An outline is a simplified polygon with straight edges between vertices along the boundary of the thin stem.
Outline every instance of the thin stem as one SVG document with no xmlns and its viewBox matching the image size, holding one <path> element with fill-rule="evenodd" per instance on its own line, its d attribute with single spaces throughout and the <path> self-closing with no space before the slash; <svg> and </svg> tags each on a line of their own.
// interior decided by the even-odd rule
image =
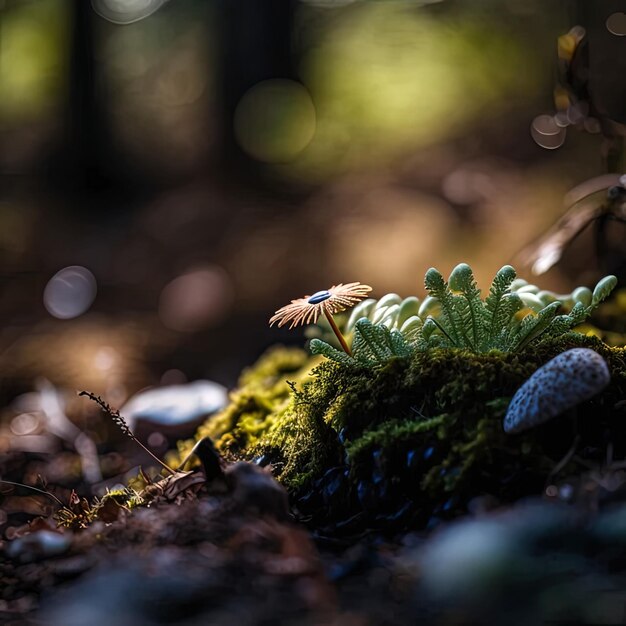
<svg viewBox="0 0 626 626">
<path fill-rule="evenodd" d="M 456 347 L 456 345 L 457 345 L 446 331 L 440 322 L 431 316 L 429 316 L 429 319 L 432 319 L 435 324 L 445 337 L 449 340 L 452 345 Z"/>
<path fill-rule="evenodd" d="M 59 498 L 53 494 L 47 491 L 37 488 L 33 486 L 7 480 L 3 479 L 0 479 L 0 483 L 3 483 L 20 487 L 32 490 L 41 494 L 49 497 L 56 501 L 61 507 L 65 506 Z"/>
<path fill-rule="evenodd" d="M 120 428 L 124 434 L 130 438 L 171 474 L 174 475 L 176 472 L 164 462 L 160 459 L 135 436 L 130 429 L 124 418 L 120 415 L 119 410 L 114 410 L 101 398 L 92 393 L 86 391 L 82 391 L 77 395 L 82 396 L 86 396 L 100 406 L 103 411 L 107 413 Z"/>
<path fill-rule="evenodd" d="M 350 350 L 344 337 L 335 322 L 331 314 L 326 310 L 324 312 L 327 319 L 332 329 L 340 343 L 343 349 L 348 356 L 352 356 L 351 350 Z"/>
<path fill-rule="evenodd" d="M 136 443 L 146 452 L 157 462 L 165 469 L 171 474 L 174 475 L 176 472 L 163 461 L 158 457 L 146 446 L 132 434 L 131 439 Z"/>
</svg>

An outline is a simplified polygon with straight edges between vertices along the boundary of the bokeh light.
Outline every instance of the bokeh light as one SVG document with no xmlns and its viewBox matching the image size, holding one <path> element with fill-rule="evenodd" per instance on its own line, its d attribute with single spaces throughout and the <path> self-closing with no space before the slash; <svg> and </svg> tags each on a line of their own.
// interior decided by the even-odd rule
<svg viewBox="0 0 626 626">
<path fill-rule="evenodd" d="M 316 124 L 316 110 L 310 95 L 304 86 L 294 81 L 281 79 L 271 79 L 257 84 L 246 93 L 239 103 L 235 112 L 234 123 L 235 134 L 240 147 L 251 156 L 260 161 L 270 163 L 284 163 L 292 160 L 307 147 L 315 134 Z"/>
<path fill-rule="evenodd" d="M 443 178 L 441 187 L 444 195 L 447 200 L 455 204 L 462 205 L 471 205 L 487 198 L 491 195 L 493 188 L 493 184 L 488 173 L 475 168 L 465 167 L 460 167 L 453 170 Z"/>
<path fill-rule="evenodd" d="M 301 0 L 301 2 L 315 6 L 325 7 L 329 7 L 331 8 L 335 7 L 339 7 L 351 4 L 358 0 Z"/>
<path fill-rule="evenodd" d="M 164 386 L 171 385 L 181 385 L 189 381 L 188 380 L 186 374 L 182 371 L 176 368 L 171 368 L 173 369 L 169 369 L 162 374 L 160 381 L 160 385 Z"/>
<path fill-rule="evenodd" d="M 316 133 L 309 146 L 285 173 L 298 178 L 321 180 L 345 171 L 384 165 L 404 153 L 447 140 L 469 125 L 482 124 L 531 94 L 539 86 L 534 48 L 511 34 L 505 26 L 485 22 L 468 8 L 440 16 L 412 2 L 356 2 L 336 12 L 315 35 L 300 64 L 300 75 L 315 103 L 317 118 Z M 324 10 L 316 7 L 303 7 L 303 13 Z"/>
<path fill-rule="evenodd" d="M 337 267 L 342 267 L 347 274 L 356 276 L 365 275 L 376 285 L 385 285 L 384 290 L 411 293 L 420 287 L 418 278 L 405 268 L 428 267 L 429 260 L 437 256 L 439 243 L 449 231 L 454 218 L 453 213 L 445 202 L 432 197 L 402 189 L 395 185 L 354 194 L 350 198 L 350 205 L 344 200 L 336 203 L 329 213 L 333 218 L 334 230 L 328 237 L 332 245 L 328 252 L 332 262 Z"/>
<path fill-rule="evenodd" d="M 19 436 L 32 434 L 40 427 L 40 419 L 35 413 L 21 413 L 13 418 L 11 421 L 10 428 L 13 433 L 14 434 Z"/>
<path fill-rule="evenodd" d="M 68 47 L 67 42 L 67 3 L 62 0 L 40 0 L 34 3 L 28 2 L 19 3 L 9 8 L 4 8 L 4 3 L 0 3 L 0 59 L 0 115 L 17 120 L 27 119 L 43 113 L 57 102 L 65 84 L 63 73 L 66 69 Z"/>
<path fill-rule="evenodd" d="M 50 279 L 45 288 L 43 297 L 45 308 L 53 316 L 60 319 L 70 319 L 80 316 L 88 310 L 96 297 L 97 289 L 96 279 L 88 269 L 80 266 L 70 266 L 59 271 Z"/>
<path fill-rule="evenodd" d="M 207 266 L 193 269 L 175 278 L 165 286 L 161 294 L 159 305 L 159 316 L 164 325 L 172 330 L 193 332 L 206 327 L 213 326 L 222 321 L 231 309 L 233 301 L 233 289 L 229 275 L 219 266 Z"/>
<path fill-rule="evenodd" d="M 361 0 L 299 0 L 304 3 L 315 6 L 332 8 L 340 7 L 360 1 Z M 442 0 L 404 0 L 404 4 L 411 4 L 420 6 L 422 5 L 431 4 L 444 1 Z"/>
<path fill-rule="evenodd" d="M 112 132 L 123 149 L 132 155 L 136 167 L 174 173 L 185 170 L 195 164 L 205 153 L 213 140 L 210 115 L 214 74 L 210 64 L 213 42 L 211 22 L 208 18 L 200 20 L 197 12 L 190 15 L 182 7 L 179 12 L 166 10 L 160 11 L 150 17 L 127 28 L 121 28 L 104 23 L 100 25 L 102 45 L 97 52 L 103 79 L 99 96 L 111 115 Z M 164 47 L 164 38 L 171 42 Z"/>
<path fill-rule="evenodd" d="M 607 20 L 606 25 L 607 29 L 613 34 L 617 36 L 626 36 L 626 13 L 622 12 L 617 12 L 610 15 Z"/>
<path fill-rule="evenodd" d="M 108 372 L 114 368 L 119 357 L 115 349 L 109 346 L 103 346 L 98 349 L 94 356 L 94 366 L 99 370 L 103 372 Z"/>
<path fill-rule="evenodd" d="M 551 115 L 544 114 L 536 117 L 531 124 L 531 135 L 535 142 L 541 147 L 545 149 L 556 149 L 562 146 L 565 140 L 567 132 L 566 127 L 560 124 L 558 119 Z"/>
<path fill-rule="evenodd" d="M 92 0 L 92 6 L 95 12 L 102 17 L 107 20 L 114 23 L 123 25 L 132 23 L 147 17 L 159 9 L 168 0 Z"/>
</svg>

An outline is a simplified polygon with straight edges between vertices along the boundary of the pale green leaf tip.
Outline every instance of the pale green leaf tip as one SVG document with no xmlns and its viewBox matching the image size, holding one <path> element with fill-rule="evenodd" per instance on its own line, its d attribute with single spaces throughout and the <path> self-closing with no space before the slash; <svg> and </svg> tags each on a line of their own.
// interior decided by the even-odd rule
<svg viewBox="0 0 626 626">
<path fill-rule="evenodd" d="M 607 298 L 616 286 L 618 281 L 616 276 L 612 275 L 607 275 L 599 281 L 593 291 L 592 298 L 592 306 L 598 304 Z"/>
<path fill-rule="evenodd" d="M 511 279 L 515 279 L 516 275 L 515 269 L 510 265 L 505 265 L 499 269 L 496 275 L 504 278 Z"/>
<path fill-rule="evenodd" d="M 472 281 L 473 275 L 471 268 L 467 263 L 459 263 L 452 271 L 449 277 L 449 285 L 452 290 L 456 291 L 460 291 Z"/>
</svg>

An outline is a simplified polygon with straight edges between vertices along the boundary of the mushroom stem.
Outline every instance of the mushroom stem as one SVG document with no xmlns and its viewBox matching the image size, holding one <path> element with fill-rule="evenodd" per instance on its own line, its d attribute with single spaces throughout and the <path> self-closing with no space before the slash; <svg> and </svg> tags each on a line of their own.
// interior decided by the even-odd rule
<svg viewBox="0 0 626 626">
<path fill-rule="evenodd" d="M 325 309 L 325 315 L 332 329 L 340 343 L 344 351 L 350 356 L 352 356 L 351 351 L 345 339 L 334 320 L 331 314 Z"/>
</svg>

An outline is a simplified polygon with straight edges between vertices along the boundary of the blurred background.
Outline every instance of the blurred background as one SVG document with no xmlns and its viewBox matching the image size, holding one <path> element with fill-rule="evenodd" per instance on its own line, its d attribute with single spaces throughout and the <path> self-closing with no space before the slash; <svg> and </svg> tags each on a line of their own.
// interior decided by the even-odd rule
<svg viewBox="0 0 626 626">
<path fill-rule="evenodd" d="M 0 399 L 4 405 L 42 380 L 69 390 L 88 388 L 120 407 L 132 393 L 148 386 L 207 378 L 231 387 L 240 371 L 273 342 L 302 343 L 302 333 L 267 328 L 268 316 L 288 301 L 339 282 L 360 281 L 373 285 L 376 298 L 392 290 L 404 295 L 421 294 L 423 274 L 431 264 L 446 273 L 461 260 L 472 264 L 483 289 L 497 270 L 564 213 L 563 196 L 575 184 L 603 173 L 600 134 L 570 132 L 557 151 L 540 148 L 531 138 L 530 123 L 540 114 L 553 112 L 558 37 L 577 23 L 579 2 L 532 0 L 384 0 L 0 0 Z M 579 251 L 538 280 L 543 287 L 564 290 L 593 281 L 598 273 L 583 243 Z"/>
</svg>

